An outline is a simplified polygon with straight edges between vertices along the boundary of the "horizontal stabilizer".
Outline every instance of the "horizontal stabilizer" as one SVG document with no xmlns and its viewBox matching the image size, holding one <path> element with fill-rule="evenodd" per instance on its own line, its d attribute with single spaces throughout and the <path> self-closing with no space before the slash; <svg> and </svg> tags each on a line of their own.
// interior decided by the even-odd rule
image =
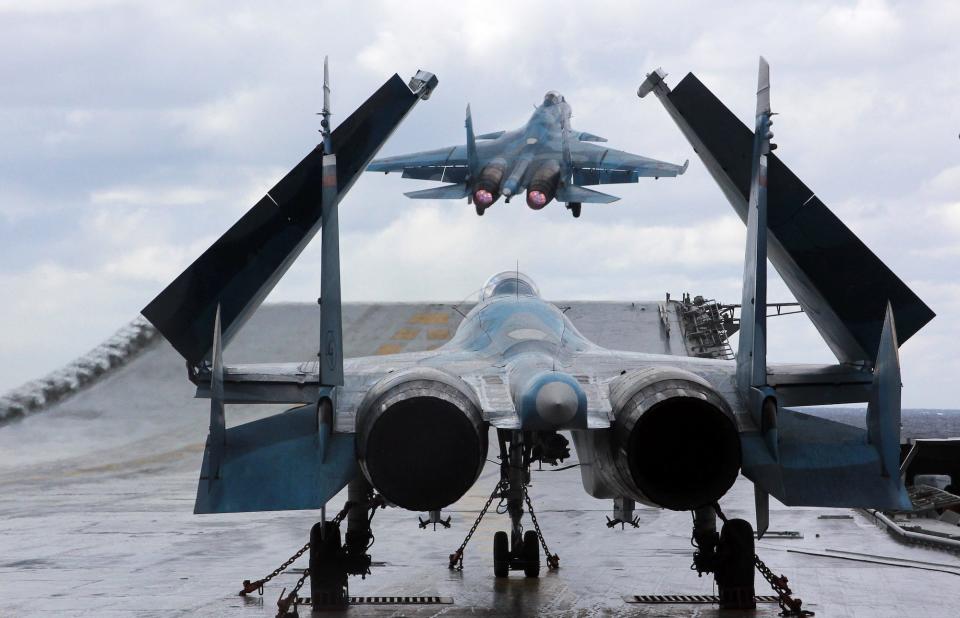
<svg viewBox="0 0 960 618">
<path fill-rule="evenodd" d="M 196 365 L 210 356 L 217 304 L 221 305 L 222 339 L 225 347 L 321 227 L 321 170 L 323 147 L 319 145 L 310 153 L 147 306 L 141 312 L 191 365 Z M 337 187 L 341 199 L 396 127 L 423 95 L 422 83 L 414 90 L 395 74 L 331 133 L 332 150 L 337 156 Z"/>
<path fill-rule="evenodd" d="M 269 417 L 227 429 L 225 449 L 218 478 L 212 479 L 202 476 L 199 482 L 194 513 L 224 513 L 308 509 L 319 509 L 358 474 L 353 434 L 331 434 L 328 439 L 324 463 L 320 461 L 316 406 L 303 406 Z M 205 455 L 202 470 L 210 469 Z"/>
<path fill-rule="evenodd" d="M 784 408 L 778 411 L 776 419 L 779 442 L 775 461 L 762 434 L 758 432 L 741 433 L 743 474 L 761 488 L 787 506 L 813 506 L 847 508 L 909 509 L 911 503 L 898 475 L 886 476 L 881 475 L 881 456 L 875 447 L 868 443 L 867 430 Z"/>
<path fill-rule="evenodd" d="M 474 139 L 485 140 L 493 140 L 498 138 L 505 134 L 504 130 L 497 131 L 479 135 Z"/>
<path fill-rule="evenodd" d="M 602 137 L 591 133 L 585 132 L 580 132 L 578 136 L 578 141 L 591 142 L 608 142 L 607 138 Z"/>
<path fill-rule="evenodd" d="M 768 197 L 769 259 L 835 355 L 842 362 L 872 361 L 876 358 L 887 302 L 892 305 L 901 344 L 934 317 L 933 312 L 848 228 L 819 199 L 779 158 L 770 153 L 768 172 Z M 640 93 L 654 92 L 695 150 L 741 219 L 747 219 L 754 134 L 718 98 L 692 74 L 688 74 L 672 91 L 664 84 L 662 70 L 649 74 Z"/>
<path fill-rule="evenodd" d="M 556 195 L 556 199 L 561 202 L 572 203 L 613 203 L 621 198 L 576 185 L 567 185 L 559 188 Z"/>
<path fill-rule="evenodd" d="M 468 187 L 464 184 L 456 184 L 403 193 L 406 197 L 413 199 L 460 199 L 464 198 L 468 195 L 469 191 Z"/>
</svg>

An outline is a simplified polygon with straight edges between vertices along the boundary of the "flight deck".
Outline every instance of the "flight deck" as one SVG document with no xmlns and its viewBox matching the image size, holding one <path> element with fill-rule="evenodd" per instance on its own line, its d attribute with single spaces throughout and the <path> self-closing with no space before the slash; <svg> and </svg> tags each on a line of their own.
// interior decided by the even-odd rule
<svg viewBox="0 0 960 618">
<path fill-rule="evenodd" d="M 155 337 L 142 350 L 83 387 L 0 427 L 0 566 L 0 616 L 274 616 L 280 591 L 292 589 L 306 564 L 306 555 L 264 587 L 263 595 L 237 596 L 243 580 L 255 580 L 271 572 L 305 543 L 320 513 L 308 511 L 193 515 L 193 506 L 209 417 L 209 402 L 196 399 L 181 358 L 163 338 Z M 595 616 L 777 616 L 777 603 L 759 603 L 756 611 L 721 611 L 705 597 L 715 594 L 713 578 L 691 571 L 690 513 L 636 506 L 639 528 L 606 526 L 612 503 L 590 498 L 583 489 L 575 454 L 558 467 L 533 468 L 530 494 L 549 549 L 560 556 L 559 570 L 542 570 L 540 578 L 494 578 L 490 549 L 495 531 L 508 529 L 508 516 L 488 512 L 465 550 L 463 571 L 449 570 L 448 557 L 458 547 L 498 481 L 494 449 L 474 488 L 442 514 L 451 517 L 451 528 L 419 527 L 416 513 L 392 508 L 378 510 L 373 520 L 372 573 L 364 579 L 350 577 L 350 595 L 360 600 L 341 615 L 414 616 Z M 772 500 L 769 535 L 757 543 L 757 553 L 775 573 L 785 574 L 793 591 L 816 616 L 960 616 L 960 558 L 953 552 L 901 543 L 861 510 L 786 507 Z M 558 302 L 581 332 L 599 345 L 622 349 L 688 355 L 710 335 L 692 336 L 682 300 L 657 302 Z M 345 355 L 356 356 L 427 350 L 446 342 L 469 307 L 441 303 L 344 304 Z M 315 304 L 264 305 L 224 351 L 228 363 L 310 360 L 315 357 L 319 338 L 319 311 Z M 720 503 L 727 515 L 752 520 L 754 510 L 752 485 L 742 477 Z M 228 427 L 280 411 L 282 407 L 231 405 L 226 412 Z M 346 489 L 328 505 L 328 516 L 344 505 Z M 773 595 L 762 578 L 756 577 L 757 595 Z M 941 431 L 960 435 L 957 420 Z"/>
</svg>

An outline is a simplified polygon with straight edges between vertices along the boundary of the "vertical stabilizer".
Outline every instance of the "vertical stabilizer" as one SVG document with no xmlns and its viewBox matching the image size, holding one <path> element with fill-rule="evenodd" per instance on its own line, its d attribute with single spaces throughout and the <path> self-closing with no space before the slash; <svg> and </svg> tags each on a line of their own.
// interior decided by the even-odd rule
<svg viewBox="0 0 960 618">
<path fill-rule="evenodd" d="M 220 472 L 225 446 L 226 435 L 223 378 L 224 380 L 222 341 L 220 314 L 220 306 L 216 310 L 214 325 L 211 365 L 210 390 L 210 417 L 209 430 L 206 447 L 207 455 L 205 459 L 206 466 L 200 476 L 211 481 L 220 477 Z"/>
<path fill-rule="evenodd" d="M 572 179 L 573 171 L 572 159 L 570 147 L 570 132 L 568 124 L 568 120 L 565 116 L 561 116 L 561 155 L 562 153 L 561 163 L 560 186 L 565 187 L 573 185 Z"/>
<path fill-rule="evenodd" d="M 899 474 L 901 408 L 901 380 L 896 329 L 891 305 L 888 302 L 874 370 L 873 382 L 867 412 L 868 441 L 879 451 L 883 476 L 894 477 Z"/>
<path fill-rule="evenodd" d="M 479 161 L 475 137 L 472 120 L 472 115 L 470 106 L 468 103 L 466 110 L 465 126 L 466 132 L 466 146 L 467 154 L 468 176 L 471 180 L 476 179 L 479 173 Z"/>
<path fill-rule="evenodd" d="M 770 151 L 770 132 L 769 65 L 761 56 L 759 65 L 756 116 L 756 127 L 752 160 L 752 169 L 747 222 L 747 242 L 745 255 L 740 334 L 737 358 L 737 381 L 739 391 L 746 397 L 751 388 L 766 385 L 766 314 L 767 268 L 767 155 Z"/>
</svg>

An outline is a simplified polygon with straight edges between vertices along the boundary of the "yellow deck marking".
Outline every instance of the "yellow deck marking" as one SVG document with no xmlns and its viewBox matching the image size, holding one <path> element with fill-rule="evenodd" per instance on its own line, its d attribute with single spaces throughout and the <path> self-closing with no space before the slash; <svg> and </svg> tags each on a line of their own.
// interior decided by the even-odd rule
<svg viewBox="0 0 960 618">
<path fill-rule="evenodd" d="M 397 340 L 408 341 L 415 339 L 419 334 L 421 332 L 420 329 L 404 327 L 399 329 L 392 335 L 391 339 Z"/>
<path fill-rule="evenodd" d="M 377 350 L 375 354 L 380 355 L 395 354 L 401 352 L 403 348 L 403 344 L 391 343 L 382 344 Z"/>
<path fill-rule="evenodd" d="M 449 339 L 450 335 L 449 329 L 443 328 L 438 329 L 429 329 L 427 332 L 427 340 L 444 340 Z"/>
<path fill-rule="evenodd" d="M 422 313 L 414 314 L 408 321 L 408 323 L 415 324 L 447 324 L 449 321 L 449 313 L 430 312 L 432 313 Z"/>
</svg>

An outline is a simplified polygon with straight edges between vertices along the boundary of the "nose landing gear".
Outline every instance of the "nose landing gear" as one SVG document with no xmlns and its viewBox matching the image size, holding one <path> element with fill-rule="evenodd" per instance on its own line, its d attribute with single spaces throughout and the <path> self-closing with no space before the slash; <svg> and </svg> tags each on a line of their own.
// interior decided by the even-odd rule
<svg viewBox="0 0 960 618">
<path fill-rule="evenodd" d="M 534 531 L 526 531 L 523 535 L 522 542 L 510 549 L 508 535 L 506 531 L 498 531 L 494 536 L 493 548 L 494 552 L 494 573 L 497 578 L 507 578 L 510 570 L 523 570 L 527 577 L 535 578 L 539 576 L 540 570 L 540 550 L 538 537 Z"/>
<path fill-rule="evenodd" d="M 527 489 L 530 479 L 530 465 L 534 460 L 547 461 L 542 453 L 534 455 L 534 446 L 544 441 L 520 431 L 509 431 L 499 430 L 498 434 L 501 454 L 501 478 L 460 547 L 450 557 L 450 569 L 463 570 L 463 551 L 494 499 L 499 498 L 501 506 L 506 503 L 505 512 L 498 507 L 497 512 L 510 514 L 511 532 L 499 531 L 495 533 L 493 541 L 494 574 L 498 578 L 508 577 L 510 570 L 522 570 L 527 577 L 536 578 L 540 573 L 541 557 L 540 550 L 542 546 L 548 568 L 552 570 L 559 568 L 559 556 L 550 553 L 543 538 Z M 525 531 L 521 523 L 525 503 L 534 529 Z"/>
</svg>

